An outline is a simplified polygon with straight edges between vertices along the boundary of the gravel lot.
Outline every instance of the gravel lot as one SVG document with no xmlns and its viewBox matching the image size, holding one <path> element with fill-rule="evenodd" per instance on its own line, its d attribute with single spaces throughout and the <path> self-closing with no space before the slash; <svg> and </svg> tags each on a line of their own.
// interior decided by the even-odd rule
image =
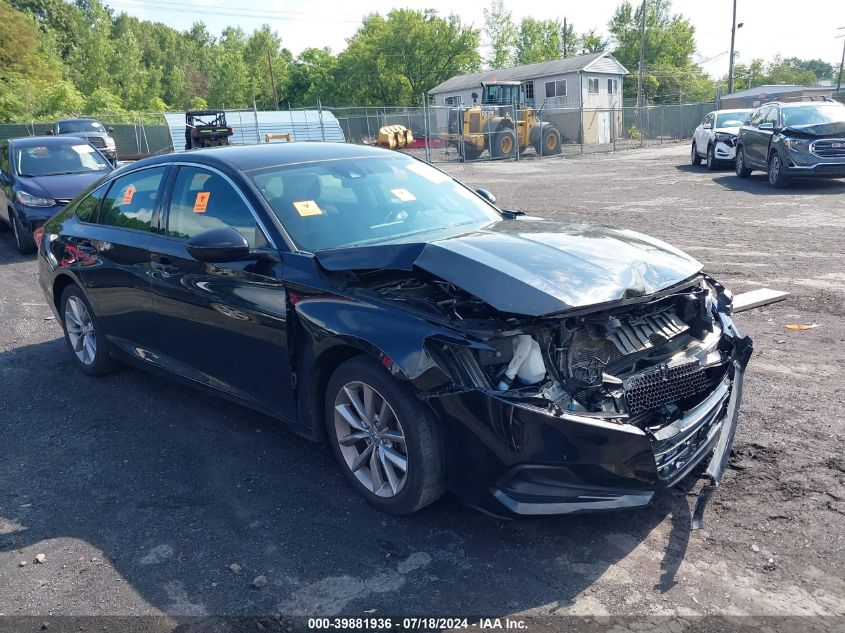
<svg viewBox="0 0 845 633">
<path fill-rule="evenodd" d="M 473 185 L 492 189 L 503 207 L 636 229 L 669 241 L 704 261 L 707 270 L 738 293 L 765 285 L 794 293 L 787 301 L 738 315 L 738 325 L 755 340 L 732 466 L 708 508 L 705 530 L 690 532 L 690 508 L 700 482 L 665 493 L 647 510 L 609 515 L 506 522 L 486 517 L 447 498 L 413 517 L 393 518 L 377 513 L 351 493 L 325 449 L 294 436 L 271 419 L 131 368 L 102 379 L 86 378 L 74 369 L 39 289 L 33 259 L 15 255 L 9 233 L 0 235 L 0 582 L 0 614 L 38 615 L 38 623 L 56 615 L 218 615 L 223 614 L 476 615 L 845 615 L 845 344 L 845 181 L 806 181 L 786 190 L 771 190 L 760 173 L 741 181 L 729 170 L 712 173 L 688 165 L 686 144 L 579 158 L 448 166 L 449 171 Z M 786 331 L 785 324 L 818 323 L 809 332 Z M 259 574 L 268 578 L 265 588 L 252 586 Z"/>
</svg>

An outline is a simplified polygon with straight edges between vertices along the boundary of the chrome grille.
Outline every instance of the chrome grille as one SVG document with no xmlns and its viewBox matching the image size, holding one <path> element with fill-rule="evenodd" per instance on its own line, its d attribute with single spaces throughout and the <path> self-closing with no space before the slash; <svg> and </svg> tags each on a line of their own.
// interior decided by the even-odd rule
<svg viewBox="0 0 845 633">
<path fill-rule="evenodd" d="M 98 148 L 102 148 L 106 147 L 106 142 L 104 138 L 98 137 L 87 137 L 87 141 L 93 146 Z"/>
<path fill-rule="evenodd" d="M 630 377 L 623 384 L 629 415 L 636 415 L 699 393 L 706 389 L 707 383 L 705 372 L 696 361 L 670 367 L 664 367 Z"/>
<path fill-rule="evenodd" d="M 811 152 L 816 155 L 823 158 L 845 158 L 845 139 L 823 139 L 815 141 L 811 144 Z"/>
</svg>

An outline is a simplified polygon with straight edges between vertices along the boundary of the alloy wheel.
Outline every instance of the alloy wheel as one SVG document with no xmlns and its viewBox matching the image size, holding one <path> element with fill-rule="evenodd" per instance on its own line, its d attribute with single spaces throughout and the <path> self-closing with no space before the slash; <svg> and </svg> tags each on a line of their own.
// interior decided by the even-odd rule
<svg viewBox="0 0 845 633">
<path fill-rule="evenodd" d="M 65 326 L 70 344 L 75 354 L 82 364 L 87 366 L 92 365 L 96 357 L 97 347 L 94 325 L 90 314 L 82 300 L 75 296 L 67 298 L 64 316 Z"/>
<path fill-rule="evenodd" d="M 393 409 L 386 399 L 372 387 L 364 382 L 354 381 L 346 384 L 340 389 L 335 399 L 334 416 L 334 429 L 341 454 L 347 466 L 362 485 L 378 497 L 393 497 L 400 493 L 408 479 L 408 461 L 405 436 L 400 423 Z"/>
<path fill-rule="evenodd" d="M 776 184 L 780 175 L 780 160 L 778 155 L 773 153 L 769 165 L 769 182 L 772 184 Z"/>
</svg>

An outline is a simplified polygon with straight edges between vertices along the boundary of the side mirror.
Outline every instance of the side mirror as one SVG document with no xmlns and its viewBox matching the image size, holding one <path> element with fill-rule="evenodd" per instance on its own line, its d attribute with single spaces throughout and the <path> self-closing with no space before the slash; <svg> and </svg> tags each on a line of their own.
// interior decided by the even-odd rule
<svg viewBox="0 0 845 633">
<path fill-rule="evenodd" d="M 496 204 L 496 198 L 494 194 L 487 190 L 482 188 L 479 188 L 474 191 L 483 198 L 492 204 Z"/>
<path fill-rule="evenodd" d="M 219 227 L 198 233 L 187 242 L 187 249 L 190 255 L 196 260 L 207 263 L 219 263 L 239 261 L 247 259 L 250 255 L 250 249 L 247 241 L 243 235 L 233 228 L 229 227 Z"/>
<path fill-rule="evenodd" d="M 773 130 L 774 128 L 774 124 L 770 122 L 764 122 L 764 123 L 759 124 L 758 129 L 763 130 Z"/>
<path fill-rule="evenodd" d="M 713 128 L 712 124 L 706 124 L 702 126 L 702 129 L 708 130 L 713 129 Z"/>
<path fill-rule="evenodd" d="M 114 130 L 114 128 L 112 127 L 108 127 L 107 130 L 108 133 L 112 133 Z"/>
<path fill-rule="evenodd" d="M 54 131 L 52 129 L 48 129 L 45 133 L 47 135 L 54 135 Z"/>
</svg>

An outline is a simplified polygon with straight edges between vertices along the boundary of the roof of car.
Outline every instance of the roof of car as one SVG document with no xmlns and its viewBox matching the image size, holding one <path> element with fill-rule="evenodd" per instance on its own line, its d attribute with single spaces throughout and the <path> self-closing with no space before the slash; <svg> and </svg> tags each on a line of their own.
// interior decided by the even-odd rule
<svg viewBox="0 0 845 633">
<path fill-rule="evenodd" d="M 363 158 L 378 156 L 397 156 L 396 152 L 381 148 L 363 145 L 332 142 L 296 142 L 292 143 L 274 143 L 250 145 L 237 145 L 196 150 L 161 156 L 143 160 L 133 165 L 187 161 L 210 164 L 223 164 L 231 166 L 241 171 L 246 171 L 280 165 L 311 162 L 334 159 Z"/>
<path fill-rule="evenodd" d="M 68 135 L 55 136 L 51 135 L 40 136 L 20 137 L 9 139 L 9 142 L 19 147 L 42 146 L 65 145 L 71 143 L 87 143 L 86 139 Z"/>
<path fill-rule="evenodd" d="M 70 122 L 77 121 L 98 121 L 92 117 L 72 117 L 70 118 L 60 119 L 56 121 L 59 123 Z"/>
<path fill-rule="evenodd" d="M 828 101 L 795 101 L 783 102 L 779 101 L 767 103 L 762 105 L 771 105 L 776 104 L 782 107 L 816 106 L 836 106 L 843 107 L 842 103 L 835 101 Z"/>
</svg>

